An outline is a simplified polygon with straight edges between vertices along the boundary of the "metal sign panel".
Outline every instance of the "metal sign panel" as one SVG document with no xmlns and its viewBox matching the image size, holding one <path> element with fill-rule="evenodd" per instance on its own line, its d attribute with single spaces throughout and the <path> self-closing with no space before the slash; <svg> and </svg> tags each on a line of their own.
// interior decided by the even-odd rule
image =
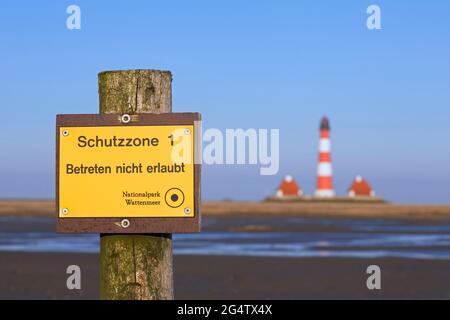
<svg viewBox="0 0 450 320">
<path fill-rule="evenodd" d="M 196 138 L 201 136 L 199 127 L 200 115 L 196 113 L 170 113 L 166 114 L 109 115 L 57 115 L 57 191 L 57 230 L 63 232 L 73 232 L 128 233 L 137 232 L 154 233 L 197 232 L 200 227 L 200 208 L 199 193 L 200 165 L 196 163 Z"/>
</svg>

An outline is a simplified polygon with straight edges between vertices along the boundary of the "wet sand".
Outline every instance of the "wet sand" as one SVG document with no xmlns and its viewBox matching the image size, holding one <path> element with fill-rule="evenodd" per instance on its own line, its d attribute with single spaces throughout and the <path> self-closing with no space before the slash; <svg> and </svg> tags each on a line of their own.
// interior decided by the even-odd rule
<svg viewBox="0 0 450 320">
<path fill-rule="evenodd" d="M 0 200 L 0 216 L 24 216 L 47 217 L 55 217 L 55 202 L 52 200 L 24 200 L 20 199 L 18 200 Z"/>
<path fill-rule="evenodd" d="M 406 205 L 383 203 L 357 203 L 309 202 L 231 202 L 205 202 L 202 207 L 204 214 L 210 216 L 237 216 L 241 217 L 258 215 L 269 216 L 295 216 L 309 218 L 356 218 L 411 219 L 450 219 L 450 205 Z"/>
<path fill-rule="evenodd" d="M 212 256 L 174 256 L 175 299 L 182 299 L 406 299 L 450 299 L 450 261 L 440 261 L 397 259 L 372 259 L 308 258 L 268 258 Z M 0 299 L 97 299 L 99 295 L 98 285 L 99 281 L 98 262 L 98 254 L 34 253 L 14 253 L 0 252 L 0 259 Z M 82 270 L 82 291 L 70 291 L 66 289 L 66 267 L 71 264 L 78 264 Z M 382 291 L 369 291 L 366 286 L 366 267 L 372 264 L 378 264 L 382 270 Z"/>
<path fill-rule="evenodd" d="M 240 217 L 263 216 L 267 217 L 274 216 L 286 216 L 332 218 L 355 218 L 412 219 L 429 220 L 450 219 L 450 205 L 405 205 L 382 203 L 338 203 L 326 202 L 322 203 L 314 202 L 249 202 L 227 201 L 221 201 L 217 202 L 202 202 L 202 212 L 204 216 L 215 216 L 219 217 L 224 216 Z M 0 200 L 0 216 L 18 216 L 55 217 L 55 205 L 53 200 Z"/>
<path fill-rule="evenodd" d="M 181 299 L 450 299 L 450 260 L 428 260 L 393 258 L 333 258 L 329 257 L 307 258 L 286 258 L 223 256 L 174 256 L 175 298 Z M 279 216 L 310 218 L 322 217 L 331 218 L 395 218 L 404 219 L 407 226 L 419 224 L 428 225 L 439 225 L 439 220 L 450 219 L 450 209 L 446 206 L 397 206 L 385 204 L 345 204 L 306 204 L 300 203 L 290 204 L 252 203 L 221 202 L 204 204 L 204 231 L 305 232 L 340 232 L 342 227 L 335 224 L 321 224 L 315 218 L 300 224 L 289 224 Z M 0 299 L 97 299 L 99 295 L 99 254 L 0 252 Z M 44 219 L 40 217 L 53 217 L 53 201 L 0 201 L 0 216 L 36 216 L 26 223 L 12 219 L 0 227 L 4 232 L 54 232 L 53 219 Z M 69 291 L 66 287 L 66 267 L 74 263 L 82 268 L 82 291 Z M 366 286 L 366 268 L 374 263 L 382 268 L 382 291 L 369 291 Z M 370 246 L 370 250 L 378 249 Z"/>
</svg>

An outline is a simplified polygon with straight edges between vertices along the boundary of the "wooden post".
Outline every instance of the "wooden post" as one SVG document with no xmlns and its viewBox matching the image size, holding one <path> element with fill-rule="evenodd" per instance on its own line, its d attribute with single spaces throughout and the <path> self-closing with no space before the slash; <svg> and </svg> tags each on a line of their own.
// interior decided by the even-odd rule
<svg viewBox="0 0 450 320">
<path fill-rule="evenodd" d="M 172 239 L 171 234 L 146 234 L 136 235 L 114 234 L 115 235 L 101 234 L 100 255 L 100 283 L 100 298 L 104 300 L 168 300 L 173 299 L 173 272 Z M 99 89 L 100 113 L 116 113 L 120 114 L 147 113 L 168 113 L 172 111 L 171 87 L 171 73 L 167 71 L 149 70 L 129 70 L 127 71 L 119 71 L 101 72 L 98 77 Z"/>
</svg>

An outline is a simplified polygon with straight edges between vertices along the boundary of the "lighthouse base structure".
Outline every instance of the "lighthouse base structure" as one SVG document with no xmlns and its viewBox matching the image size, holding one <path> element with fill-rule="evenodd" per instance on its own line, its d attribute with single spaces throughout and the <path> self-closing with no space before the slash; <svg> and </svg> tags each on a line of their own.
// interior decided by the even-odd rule
<svg viewBox="0 0 450 320">
<path fill-rule="evenodd" d="M 336 195 L 334 191 L 332 190 L 319 190 L 315 192 L 315 197 L 320 198 L 334 198 Z"/>
<path fill-rule="evenodd" d="M 326 197 L 310 196 L 307 195 L 300 197 L 297 196 L 285 197 L 279 198 L 281 197 L 271 196 L 266 198 L 262 201 L 277 202 L 287 202 L 285 203 L 294 202 L 300 202 L 323 203 L 385 203 L 384 199 L 380 197 L 365 197 L 361 196 L 355 197 L 342 196 Z"/>
</svg>

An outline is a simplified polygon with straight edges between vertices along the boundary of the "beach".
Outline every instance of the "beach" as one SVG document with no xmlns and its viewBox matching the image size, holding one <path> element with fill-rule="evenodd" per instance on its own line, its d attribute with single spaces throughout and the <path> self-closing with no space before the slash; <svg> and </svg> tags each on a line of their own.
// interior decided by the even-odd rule
<svg viewBox="0 0 450 320">
<path fill-rule="evenodd" d="M 176 299 L 450 299 L 450 220 L 446 216 L 446 207 L 405 206 L 378 204 L 360 206 L 344 210 L 348 204 L 282 204 L 284 209 L 278 212 L 270 210 L 280 210 L 279 204 L 263 203 L 250 203 L 246 206 L 228 203 L 204 203 L 203 231 L 198 234 L 174 234 L 174 286 Z M 55 233 L 52 201 L 0 201 L 0 299 L 99 299 L 99 236 L 95 234 L 68 235 Z M 68 290 L 66 286 L 66 268 L 70 265 L 80 265 L 82 276 L 82 290 Z M 365 284 L 369 275 L 365 272 L 370 265 L 380 265 L 382 290 L 369 290 Z M 386 208 L 390 216 L 381 215 L 381 208 Z"/>
<path fill-rule="evenodd" d="M 174 283 L 175 299 L 449 299 L 450 261 L 437 261 L 402 259 L 345 259 L 323 258 L 268 258 L 211 256 L 174 256 Z M 95 254 L 35 253 L 16 253 L 0 252 L 0 272 L 2 276 L 0 283 L 0 299 L 99 299 L 99 275 L 98 264 L 99 256 Z M 383 278 L 381 291 L 369 291 L 366 286 L 366 269 L 371 263 L 382 266 Z M 80 266 L 82 271 L 82 290 L 69 290 L 65 287 L 66 279 L 65 268 L 72 263 Z"/>
</svg>

